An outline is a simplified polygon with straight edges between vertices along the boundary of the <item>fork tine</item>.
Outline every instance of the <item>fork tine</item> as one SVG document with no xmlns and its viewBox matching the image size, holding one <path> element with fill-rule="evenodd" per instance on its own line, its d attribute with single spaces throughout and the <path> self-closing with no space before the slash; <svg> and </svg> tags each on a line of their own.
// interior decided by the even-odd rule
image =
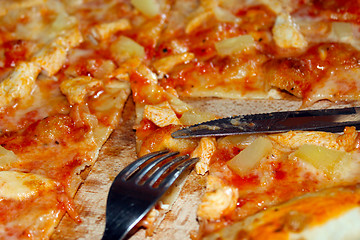
<svg viewBox="0 0 360 240">
<path fill-rule="evenodd" d="M 133 180 L 134 180 L 136 184 L 140 184 L 139 183 L 144 176 L 158 164 L 163 161 L 170 158 L 171 157 L 179 154 L 179 152 L 171 152 L 164 155 L 163 155 L 147 164 L 147 165 L 136 173 Z"/>
<path fill-rule="evenodd" d="M 192 158 L 192 159 L 184 161 L 172 171 L 169 175 L 164 178 L 158 187 L 159 190 L 167 190 L 167 188 L 169 188 L 179 176 L 182 172 L 183 172 L 190 166 L 196 163 L 199 159 L 200 158 Z"/>
<path fill-rule="evenodd" d="M 182 155 L 184 156 L 180 156 L 173 159 L 164 165 L 159 169 L 152 174 L 145 182 L 144 184 L 149 184 L 147 185 L 153 186 L 158 179 L 171 167 L 176 164 L 177 164 L 182 161 L 185 160 L 189 159 L 189 155 Z"/>
<path fill-rule="evenodd" d="M 128 166 L 121 171 L 117 177 L 118 178 L 126 179 L 135 171 L 144 163 L 148 161 L 153 158 L 158 156 L 170 152 L 167 150 L 163 150 L 165 151 L 159 151 L 147 154 L 128 165 Z"/>
<path fill-rule="evenodd" d="M 115 179 L 110 188 L 107 201 L 106 214 L 106 224 L 103 236 L 103 240 L 111 239 L 123 239 L 129 232 L 151 209 L 181 173 L 190 166 L 194 164 L 198 159 L 194 158 L 189 160 L 189 155 L 175 157 L 179 153 L 168 153 L 168 151 L 159 151 L 144 156 L 134 162 L 124 169 Z M 143 185 L 136 183 L 137 176 L 150 175 Z M 148 163 L 144 168 L 148 169 L 155 168 L 151 175 L 148 170 L 141 169 L 141 165 L 151 160 L 157 163 Z M 158 168 L 157 164 L 166 159 L 170 160 Z M 152 186 L 160 179 L 160 185 L 155 188 Z M 161 179 L 163 175 L 165 179 Z"/>
</svg>

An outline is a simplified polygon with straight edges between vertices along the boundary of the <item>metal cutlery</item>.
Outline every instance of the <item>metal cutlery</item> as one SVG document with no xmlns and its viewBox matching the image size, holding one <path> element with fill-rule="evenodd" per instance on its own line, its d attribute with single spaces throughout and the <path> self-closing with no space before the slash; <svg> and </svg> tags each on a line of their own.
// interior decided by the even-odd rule
<svg viewBox="0 0 360 240">
<path fill-rule="evenodd" d="M 129 232 L 152 208 L 161 197 L 184 171 L 195 164 L 198 159 L 194 158 L 190 159 L 188 155 L 178 156 L 178 152 L 159 151 L 145 155 L 132 163 L 119 173 L 112 184 L 108 195 L 106 211 L 106 225 L 102 240 L 108 240 L 123 239 Z"/>
<path fill-rule="evenodd" d="M 341 132 L 347 126 L 351 126 L 360 127 L 360 107 L 351 107 L 349 108 L 311 110 L 293 111 L 268 113 L 260 114 L 242 115 L 214 120 L 186 127 L 177 131 L 172 133 L 172 137 L 177 138 L 201 137 L 206 136 L 220 136 L 255 133 L 274 133 L 295 130 L 310 130 L 334 132 Z"/>
</svg>

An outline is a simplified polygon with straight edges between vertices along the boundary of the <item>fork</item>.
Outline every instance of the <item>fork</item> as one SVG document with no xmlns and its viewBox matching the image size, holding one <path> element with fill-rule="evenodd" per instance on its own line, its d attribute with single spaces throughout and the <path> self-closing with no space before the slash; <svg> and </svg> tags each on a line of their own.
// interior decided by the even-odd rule
<svg viewBox="0 0 360 240">
<path fill-rule="evenodd" d="M 189 155 L 177 156 L 180 152 L 170 152 L 165 150 L 148 154 L 136 160 L 121 171 L 115 179 L 111 186 L 107 200 L 106 213 L 106 225 L 102 240 L 106 240 L 123 239 L 129 232 L 153 207 L 160 198 L 183 172 L 197 162 L 198 158 L 193 158 L 189 160 Z"/>
</svg>

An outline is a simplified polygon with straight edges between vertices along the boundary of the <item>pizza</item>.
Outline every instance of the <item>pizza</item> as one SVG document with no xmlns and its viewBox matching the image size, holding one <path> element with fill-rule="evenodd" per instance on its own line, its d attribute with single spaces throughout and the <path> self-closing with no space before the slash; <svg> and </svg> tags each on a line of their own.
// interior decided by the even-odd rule
<svg viewBox="0 0 360 240">
<path fill-rule="evenodd" d="M 113 75 L 116 65 L 113 60 L 98 54 L 103 50 L 98 46 L 89 46 L 78 20 L 66 11 L 65 4 L 59 1 L 7 1 L 2 3 L 1 24 L 1 51 L 0 116 L 1 202 L 0 239 L 48 239 L 63 215 L 67 213 L 77 222 L 81 221 L 73 203 L 72 198 L 86 175 L 86 171 L 96 160 L 99 150 L 119 122 L 124 104 L 130 93 L 130 86 L 128 82 Z"/>
<path fill-rule="evenodd" d="M 134 101 L 135 109 L 136 152 L 138 156 L 165 149 L 200 158 L 195 167 L 195 173 L 206 178 L 206 190 L 198 206 L 197 217 L 201 228 L 195 237 L 209 239 L 266 239 L 270 236 L 277 239 L 310 239 L 316 236 L 340 238 L 357 238 L 359 226 L 355 225 L 338 231 L 340 224 L 345 225 L 359 220 L 359 137 L 355 128 L 349 125 L 342 134 L 318 132 L 291 132 L 268 135 L 250 135 L 215 138 L 172 139 L 171 133 L 186 126 L 221 117 L 217 114 L 194 107 L 189 101 L 208 98 L 223 99 L 265 99 L 269 101 L 290 99 L 301 102 L 301 108 L 309 108 L 320 102 L 332 102 L 332 108 L 343 102 L 356 105 L 360 99 L 360 87 L 358 79 L 360 72 L 360 9 L 356 0 L 337 1 L 233 0 L 111 0 L 107 1 L 93 0 L 6 0 L 1 3 L 0 24 L 0 238 L 29 239 L 48 239 L 65 213 L 80 225 L 81 220 L 72 199 L 97 159 L 100 149 L 120 123 L 126 101 Z M 181 182 L 145 217 L 141 224 L 152 234 L 181 191 Z"/>
</svg>

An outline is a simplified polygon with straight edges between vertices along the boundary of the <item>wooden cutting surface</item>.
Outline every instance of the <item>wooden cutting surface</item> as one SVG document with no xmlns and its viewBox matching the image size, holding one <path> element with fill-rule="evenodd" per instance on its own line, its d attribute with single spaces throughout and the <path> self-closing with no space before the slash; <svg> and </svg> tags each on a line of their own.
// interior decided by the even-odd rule
<svg viewBox="0 0 360 240">
<path fill-rule="evenodd" d="M 128 164 L 136 158 L 135 147 L 135 134 L 132 128 L 134 121 L 134 104 L 130 99 L 125 106 L 122 123 L 118 127 L 112 134 L 101 150 L 97 161 L 92 168 L 84 183 L 80 187 L 74 199 L 77 209 L 83 221 L 79 224 L 76 223 L 66 214 L 52 236 L 52 240 L 63 239 L 101 239 L 105 224 L 105 214 L 107 194 L 112 182 L 118 173 Z M 204 190 L 205 177 L 199 176 L 192 172 L 189 176 L 177 200 L 160 225 L 156 230 L 154 236 L 146 237 L 143 229 L 138 230 L 130 239 L 133 240 L 148 239 L 159 240 L 165 239 L 180 240 L 191 240 L 190 235 L 195 233 L 198 229 L 198 224 L 196 220 L 196 210 Z M 278 111 L 297 110 L 301 105 L 300 101 L 270 100 L 246 100 L 203 99 L 187 101 L 193 106 L 204 111 L 211 112 L 224 117 L 233 115 L 255 113 Z M 312 108 L 327 107 L 334 105 L 326 101 L 312 106 Z M 343 104 L 342 106 L 351 106 Z"/>
</svg>

